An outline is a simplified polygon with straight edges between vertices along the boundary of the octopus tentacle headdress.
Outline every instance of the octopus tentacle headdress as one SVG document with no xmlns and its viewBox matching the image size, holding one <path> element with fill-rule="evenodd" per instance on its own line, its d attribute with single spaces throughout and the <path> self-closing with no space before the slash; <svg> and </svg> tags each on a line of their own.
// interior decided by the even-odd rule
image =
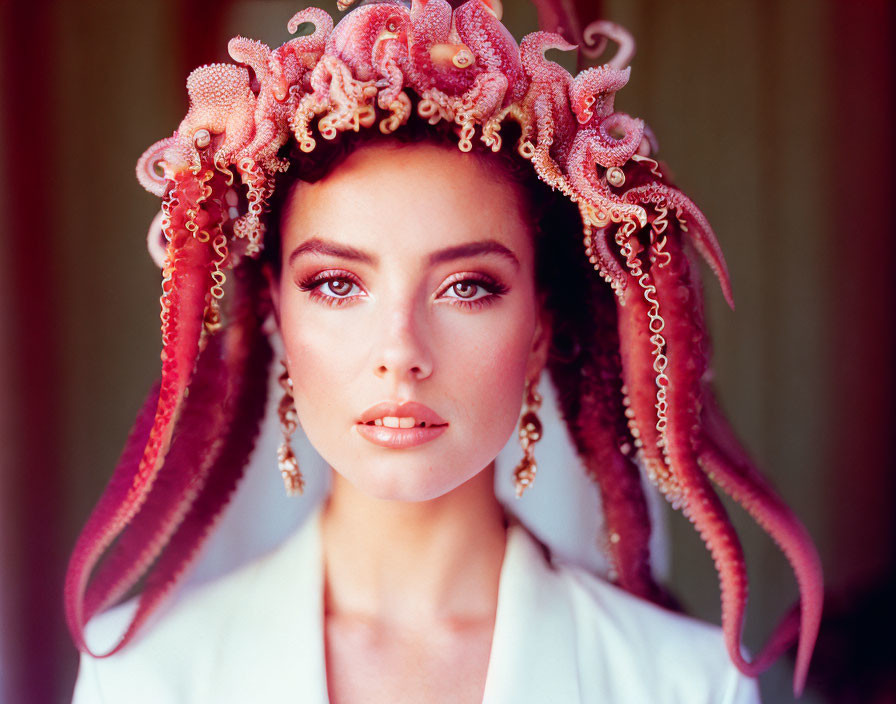
<svg viewBox="0 0 896 704">
<path fill-rule="evenodd" d="M 138 162 L 137 176 L 146 189 L 162 198 L 162 214 L 150 240 L 163 264 L 161 381 L 148 398 L 110 484 L 76 544 L 66 582 L 67 617 L 76 642 L 85 652 L 84 626 L 91 617 L 123 597 L 148 570 L 136 620 L 112 652 L 123 646 L 189 563 L 231 493 L 252 448 L 262 414 L 270 349 L 261 327 L 269 309 L 257 261 L 264 239 L 264 216 L 291 141 L 305 152 L 345 131 L 372 128 L 392 134 L 416 112 L 423 120 L 454 124 L 460 150 L 469 151 L 477 138 L 494 151 L 502 149 L 502 127 L 508 120 L 518 124 L 517 152 L 530 161 L 540 179 L 575 202 L 582 217 L 585 256 L 596 271 L 593 302 L 577 310 L 589 354 L 550 368 L 560 390 L 560 404 L 578 451 L 602 493 L 616 580 L 630 591 L 660 603 L 666 598 L 650 577 L 646 507 L 638 475 L 639 467 L 694 524 L 711 552 L 720 576 L 723 629 L 730 656 L 742 671 L 756 675 L 800 635 L 794 686 L 802 689 L 820 620 L 821 574 L 818 556 L 804 528 L 753 467 L 718 408 L 708 380 L 708 343 L 692 249 L 704 257 L 733 306 L 726 263 L 710 226 L 692 201 L 672 185 L 655 155 L 656 141 L 642 120 L 614 111 L 614 95 L 628 82 L 633 41 L 619 26 L 598 21 L 584 31 L 597 50 L 608 36 L 621 46 L 609 63 L 573 75 L 544 57 L 545 50 L 575 48 L 557 33 L 534 32 L 518 45 L 501 23 L 496 0 L 469 0 L 454 8 L 445 0 L 413 0 L 409 7 L 396 2 L 374 2 L 355 8 L 336 27 L 326 12 L 311 8 L 297 13 L 287 24 L 292 33 L 309 23 L 314 30 L 275 49 L 239 36 L 227 46 L 236 63 L 199 67 L 188 77 L 189 111 L 174 134 L 151 147 Z M 713 485 L 741 504 L 779 545 L 795 571 L 802 600 L 751 663 L 740 652 L 748 582 L 740 543 Z"/>
</svg>

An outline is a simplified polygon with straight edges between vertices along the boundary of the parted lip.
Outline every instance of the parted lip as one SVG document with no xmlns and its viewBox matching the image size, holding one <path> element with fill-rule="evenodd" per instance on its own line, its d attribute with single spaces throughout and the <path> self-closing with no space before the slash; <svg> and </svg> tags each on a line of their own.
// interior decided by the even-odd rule
<svg viewBox="0 0 896 704">
<path fill-rule="evenodd" d="M 387 416 L 400 417 L 412 417 L 419 421 L 425 421 L 427 426 L 444 425 L 448 424 L 435 411 L 420 403 L 409 401 L 400 404 L 396 402 L 381 402 L 364 411 L 358 422 L 364 424 Z"/>
</svg>

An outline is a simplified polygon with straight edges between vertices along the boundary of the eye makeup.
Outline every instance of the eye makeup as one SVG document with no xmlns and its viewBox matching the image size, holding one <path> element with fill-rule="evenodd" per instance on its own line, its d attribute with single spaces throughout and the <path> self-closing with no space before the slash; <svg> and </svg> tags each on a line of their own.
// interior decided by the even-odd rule
<svg viewBox="0 0 896 704">
<path fill-rule="evenodd" d="M 350 302 L 354 298 L 358 295 L 348 295 L 352 290 L 341 295 L 333 289 L 333 283 L 337 282 L 360 288 L 360 283 L 351 273 L 341 270 L 326 270 L 301 279 L 296 282 L 298 289 L 309 294 L 310 299 L 332 306 L 340 306 Z M 329 288 L 331 294 L 321 293 L 323 288 Z"/>
<path fill-rule="evenodd" d="M 472 310 L 493 304 L 510 290 L 508 286 L 485 274 L 459 273 L 452 276 L 441 290 L 440 296 L 453 291 L 455 295 L 446 297 L 453 305 Z M 344 270 L 326 270 L 298 280 L 296 284 L 298 289 L 309 294 L 311 299 L 326 305 L 335 306 L 344 305 L 361 296 L 356 294 L 351 296 L 354 287 L 362 288 L 359 280 L 352 274 Z M 462 295 L 459 290 L 463 285 L 477 287 L 486 293 L 477 298 L 473 298 Z M 348 285 L 348 291 L 343 290 Z"/>
<path fill-rule="evenodd" d="M 442 292 L 445 293 L 452 290 L 456 293 L 458 297 L 451 297 L 455 305 L 471 309 L 475 309 L 495 303 L 498 299 L 509 291 L 509 287 L 491 277 L 482 274 L 460 273 L 450 278 Z M 470 299 L 457 293 L 457 287 L 461 284 L 473 284 L 487 293 L 479 298 Z"/>
</svg>

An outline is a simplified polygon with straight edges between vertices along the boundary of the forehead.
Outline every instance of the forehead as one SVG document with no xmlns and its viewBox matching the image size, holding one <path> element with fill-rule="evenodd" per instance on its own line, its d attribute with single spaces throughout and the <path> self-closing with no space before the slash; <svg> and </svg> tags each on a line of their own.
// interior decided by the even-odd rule
<svg viewBox="0 0 896 704">
<path fill-rule="evenodd" d="M 404 145 L 383 144 L 363 147 L 355 152 L 323 179 L 313 183 L 297 182 L 286 201 L 282 223 L 284 254 L 309 237 L 323 237 L 381 253 L 423 254 L 439 248 L 485 238 L 495 239 L 517 253 L 521 261 L 531 257 L 531 235 L 518 187 L 507 180 L 500 168 L 455 148 L 426 144 Z"/>
</svg>

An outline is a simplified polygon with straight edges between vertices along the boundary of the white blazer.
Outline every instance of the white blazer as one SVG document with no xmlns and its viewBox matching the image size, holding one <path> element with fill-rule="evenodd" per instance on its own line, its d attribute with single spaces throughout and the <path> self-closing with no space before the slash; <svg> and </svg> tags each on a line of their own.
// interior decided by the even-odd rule
<svg viewBox="0 0 896 704">
<path fill-rule="evenodd" d="M 659 609 L 578 568 L 552 564 L 540 543 L 520 524 L 511 524 L 501 572 L 495 629 L 482 704 L 613 703 L 752 704 L 759 701 L 756 682 L 741 675 L 728 660 L 719 628 Z M 220 704 L 253 702 L 327 704 L 323 611 L 323 576 L 319 523 L 320 510 L 280 547 L 229 575 L 187 592 L 121 652 L 104 660 L 82 655 L 73 704 Z M 123 605 L 94 620 L 88 631 L 88 641 L 99 648 L 123 632 L 133 606 Z"/>
</svg>

